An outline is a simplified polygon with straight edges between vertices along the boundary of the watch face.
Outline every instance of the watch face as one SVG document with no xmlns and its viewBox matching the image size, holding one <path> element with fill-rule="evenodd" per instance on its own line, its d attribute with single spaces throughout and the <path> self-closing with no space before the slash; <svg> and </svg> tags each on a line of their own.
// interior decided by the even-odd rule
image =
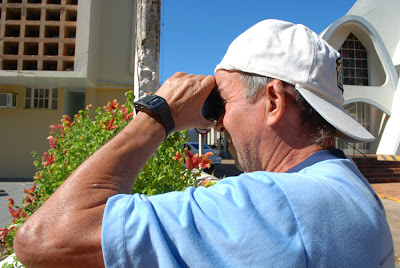
<svg viewBox="0 0 400 268">
<path fill-rule="evenodd" d="M 155 95 L 146 95 L 138 100 L 138 101 L 133 103 L 136 110 L 136 112 L 141 111 L 147 113 L 151 116 L 160 118 L 160 119 L 163 124 L 166 131 L 166 138 L 174 131 L 174 121 L 171 114 L 168 104 L 165 99 L 159 96 Z"/>
<path fill-rule="evenodd" d="M 156 96 L 152 96 L 154 97 L 152 99 L 148 101 L 148 104 L 152 106 L 153 107 L 154 107 L 162 103 L 163 103 L 164 100 Z"/>
</svg>

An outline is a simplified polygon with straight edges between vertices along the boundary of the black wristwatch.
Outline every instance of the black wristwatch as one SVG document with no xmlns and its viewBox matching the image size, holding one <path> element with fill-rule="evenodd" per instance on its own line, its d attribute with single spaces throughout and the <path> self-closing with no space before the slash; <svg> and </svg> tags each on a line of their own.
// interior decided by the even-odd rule
<svg viewBox="0 0 400 268">
<path fill-rule="evenodd" d="M 134 102 L 134 105 L 136 112 L 142 111 L 152 116 L 159 118 L 163 124 L 166 131 L 166 139 L 174 130 L 174 121 L 172 115 L 170 111 L 169 106 L 165 99 L 159 96 L 149 94 Z"/>
</svg>

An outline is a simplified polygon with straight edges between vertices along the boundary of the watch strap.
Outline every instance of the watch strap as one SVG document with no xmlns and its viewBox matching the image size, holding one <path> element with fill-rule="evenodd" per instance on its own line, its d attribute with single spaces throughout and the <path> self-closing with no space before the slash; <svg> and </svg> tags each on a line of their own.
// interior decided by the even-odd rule
<svg viewBox="0 0 400 268">
<path fill-rule="evenodd" d="M 166 136 L 164 140 L 173 132 L 175 128 L 174 125 L 174 121 L 167 102 L 165 99 L 157 95 L 148 94 L 140 99 L 134 103 L 134 105 L 136 112 L 141 111 L 147 113 L 151 116 L 157 117 L 162 123 L 166 131 Z"/>
<path fill-rule="evenodd" d="M 166 137 L 165 139 L 171 134 L 173 133 L 175 128 L 174 123 L 174 121 L 168 104 L 166 103 L 167 105 L 161 110 L 159 115 L 162 122 L 166 131 Z"/>
</svg>

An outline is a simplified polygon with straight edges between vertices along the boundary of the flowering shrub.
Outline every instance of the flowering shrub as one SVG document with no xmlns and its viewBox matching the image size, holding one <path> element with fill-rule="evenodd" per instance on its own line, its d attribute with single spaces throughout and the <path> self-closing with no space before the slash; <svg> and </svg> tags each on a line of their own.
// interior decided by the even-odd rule
<svg viewBox="0 0 400 268">
<path fill-rule="evenodd" d="M 60 124 L 50 126 L 51 130 L 48 140 L 50 149 L 41 157 L 33 152 L 35 166 L 37 171 L 34 177 L 34 184 L 32 188 L 24 191 L 23 202 L 21 206 L 14 209 L 14 201 L 10 198 L 8 206 L 12 220 L 12 224 L 0 230 L 1 243 L 8 248 L 8 253 L 12 253 L 12 244 L 16 232 L 26 219 L 36 211 L 79 165 L 113 137 L 129 123 L 133 116 L 133 101 L 134 97 L 132 92 L 126 92 L 127 99 L 125 104 L 119 105 L 116 100 L 109 102 L 107 106 L 97 108 L 93 116 L 91 105 L 77 114 L 72 122 L 69 116 L 64 115 Z M 132 193 L 139 193 L 149 195 L 159 194 L 171 191 L 182 190 L 187 187 L 194 184 L 198 171 L 193 172 L 194 168 L 209 166 L 211 161 L 205 156 L 193 156 L 186 152 L 188 158 L 186 158 L 187 168 L 183 165 L 183 144 L 189 140 L 186 131 L 175 133 L 165 140 L 145 166 L 136 180 Z"/>
</svg>

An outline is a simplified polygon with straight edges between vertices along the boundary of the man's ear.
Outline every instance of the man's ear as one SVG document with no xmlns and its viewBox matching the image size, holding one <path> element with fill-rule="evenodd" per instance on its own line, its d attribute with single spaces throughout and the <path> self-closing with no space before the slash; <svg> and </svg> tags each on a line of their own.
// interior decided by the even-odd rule
<svg viewBox="0 0 400 268">
<path fill-rule="evenodd" d="M 285 97 L 284 84 L 279 80 L 275 79 L 267 84 L 266 91 L 266 97 L 268 102 L 267 105 L 267 124 L 270 126 L 276 125 L 282 117 L 284 113 L 286 108 L 285 103 Z"/>
</svg>

